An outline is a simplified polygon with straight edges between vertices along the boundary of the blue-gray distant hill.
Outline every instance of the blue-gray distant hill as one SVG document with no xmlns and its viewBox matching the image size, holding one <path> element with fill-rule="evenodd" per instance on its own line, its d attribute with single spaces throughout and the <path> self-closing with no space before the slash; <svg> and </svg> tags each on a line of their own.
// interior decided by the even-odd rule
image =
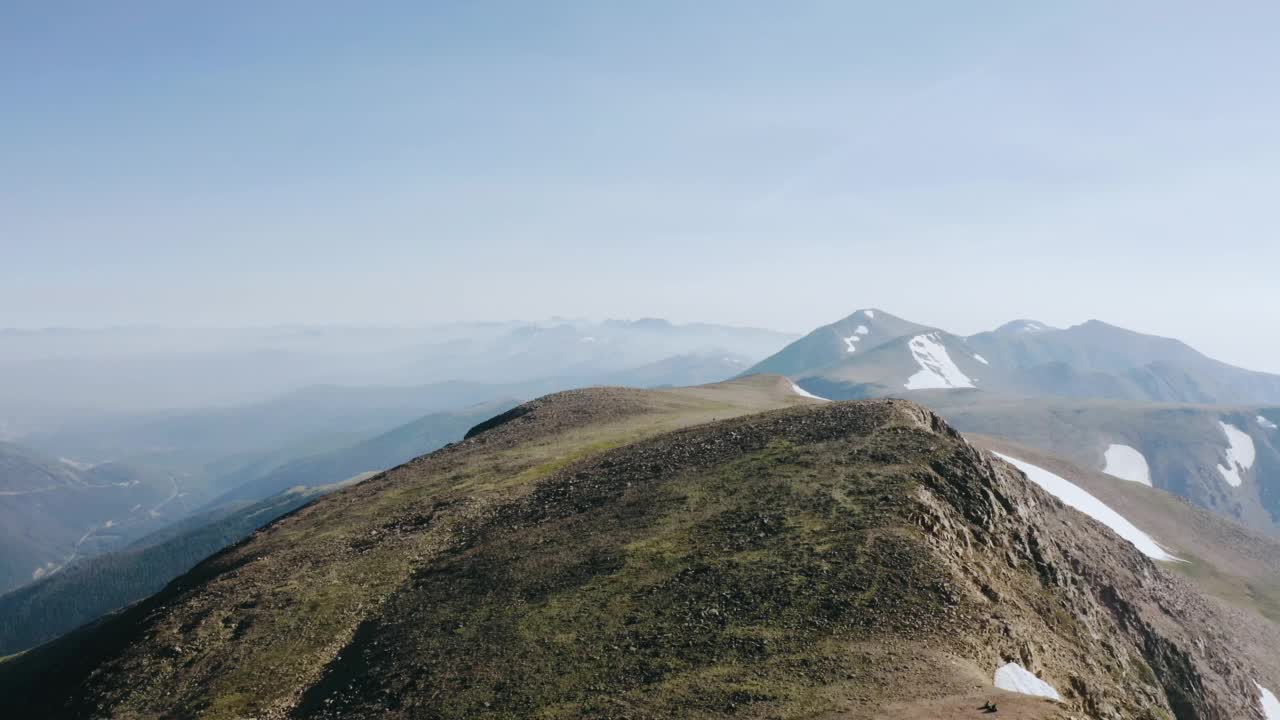
<svg viewBox="0 0 1280 720">
<path fill-rule="evenodd" d="M 517 399 L 502 399 L 457 410 L 430 414 L 377 436 L 340 448 L 291 461 L 222 495 L 210 504 L 215 507 L 222 504 L 261 499 L 297 486 L 316 486 L 337 482 L 363 473 L 388 469 L 462 438 L 470 427 L 520 404 Z"/>
</svg>

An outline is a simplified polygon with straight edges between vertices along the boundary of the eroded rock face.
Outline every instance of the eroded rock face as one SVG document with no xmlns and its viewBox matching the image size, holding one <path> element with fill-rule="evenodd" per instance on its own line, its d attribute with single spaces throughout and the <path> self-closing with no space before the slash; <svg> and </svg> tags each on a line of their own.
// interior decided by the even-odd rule
<svg viewBox="0 0 1280 720">
<path fill-rule="evenodd" d="M 1063 696 L 1040 717 L 1248 719 L 1257 715 L 1251 672 L 1220 617 L 1187 587 L 1100 525 L 1064 507 L 1001 461 L 968 445 L 935 414 L 904 401 L 817 404 L 665 432 L 645 430 L 645 395 L 636 390 L 572 392 L 539 401 L 459 444 L 315 504 L 199 567 L 162 594 L 74 640 L 86 653 L 61 676 L 39 679 L 39 663 L 58 659 L 56 646 L 0 670 L 0 689 L 24 676 L 42 716 L 391 718 L 512 717 L 767 717 L 825 713 L 832 717 L 875 717 L 886 704 L 968 693 L 1010 661 L 1041 677 Z M 605 440 L 586 431 L 620 418 L 639 421 Z"/>
<path fill-rule="evenodd" d="M 1126 717 L 1148 705 L 1163 705 L 1177 718 L 1248 718 L 1257 712 L 1244 681 L 1252 670 L 1234 649 L 1243 645 L 1232 634 L 1232 624 L 1183 581 L 1162 569 L 1094 521 L 1064 508 L 1061 503 L 1026 481 L 1016 469 L 991 456 L 974 458 L 978 451 L 962 451 L 933 467 L 934 473 L 917 492 L 917 520 L 940 555 L 950 554 L 956 573 L 967 577 L 993 605 L 993 620 L 999 632 L 988 640 L 999 657 L 1055 673 L 1077 698 L 1082 709 L 1096 717 Z M 1089 642 L 1071 642 L 1070 634 L 1036 631 L 1034 614 L 1044 610 L 1022 605 L 1027 594 L 1000 588 L 1000 579 L 1018 578 L 1017 570 L 1033 573 L 1060 604 L 1053 611 L 1066 613 L 1077 627 L 1074 632 Z M 975 547 L 1002 553 L 1010 571 L 984 564 Z"/>
</svg>

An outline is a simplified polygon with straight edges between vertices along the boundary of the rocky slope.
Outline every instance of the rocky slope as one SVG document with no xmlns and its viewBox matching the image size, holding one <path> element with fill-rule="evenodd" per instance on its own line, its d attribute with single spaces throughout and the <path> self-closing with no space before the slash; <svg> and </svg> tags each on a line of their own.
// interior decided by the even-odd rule
<svg viewBox="0 0 1280 720">
<path fill-rule="evenodd" d="M 1103 527 L 1064 507 L 1008 465 L 966 443 L 935 414 L 904 401 L 824 404 L 799 397 L 781 378 L 759 377 L 735 383 L 676 391 L 589 390 L 564 393 L 529 403 L 457 444 L 305 507 L 195 568 L 159 594 L 99 624 L 0 665 L 0 693 L 22 717 L 384 718 L 647 717 L 942 717 L 997 700 L 1004 718 L 1262 718 L 1254 680 L 1272 684 L 1213 604 Z M 994 671 L 1017 662 L 1057 691 L 1061 703 L 993 690 Z"/>
<path fill-rule="evenodd" d="M 1182 561 L 1162 566 L 1186 578 L 1205 595 L 1221 604 L 1233 627 L 1244 628 L 1249 654 L 1268 677 L 1280 677 L 1280 590 L 1280 542 L 1273 537 L 1247 529 L 1215 513 L 1201 509 L 1176 495 L 1081 466 L 1038 450 L 997 438 L 965 433 L 968 440 L 978 447 L 1009 456 L 1053 472 L 1094 496 L 1155 539 Z"/>
</svg>

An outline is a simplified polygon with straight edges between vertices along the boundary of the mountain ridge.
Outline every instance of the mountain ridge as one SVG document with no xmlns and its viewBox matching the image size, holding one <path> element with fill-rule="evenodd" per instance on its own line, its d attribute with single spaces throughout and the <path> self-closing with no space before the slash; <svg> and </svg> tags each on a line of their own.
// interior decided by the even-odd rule
<svg viewBox="0 0 1280 720">
<path fill-rule="evenodd" d="M 258 717 L 679 717 L 761 716 L 915 717 L 979 706 L 983 697 L 1027 718 L 1110 717 L 1242 718 L 1259 712 L 1254 679 L 1275 683 L 1232 647 L 1232 632 L 1186 583 L 1162 570 L 1104 527 L 1067 509 L 1010 467 L 972 447 L 933 412 L 900 400 L 829 404 L 800 397 L 784 378 L 760 377 L 668 392 L 604 388 L 561 393 L 534 401 L 487 431 L 303 508 L 199 566 L 151 599 L 95 626 L 0 665 L 0 692 L 49 717 L 194 715 L 207 718 Z M 991 688 L 991 672 L 1012 663 L 1038 674 L 1061 694 L 1060 705 Z"/>
<path fill-rule="evenodd" d="M 987 373 L 1000 380 L 992 386 L 1007 392 L 1062 394 L 1069 396 L 1135 400 L 1238 404 L 1280 402 L 1280 374 L 1248 370 L 1211 358 L 1180 340 L 1145 334 L 1093 319 L 1060 330 L 1033 320 L 1014 320 L 990 331 L 963 336 L 894 316 L 882 310 L 859 310 L 836 322 L 818 328 L 741 374 L 777 372 L 799 381 L 830 376 L 838 367 L 857 368 L 863 357 L 848 346 L 870 350 L 903 337 L 942 333 L 959 347 L 952 355 L 983 358 Z M 891 320 L 875 328 L 883 334 L 862 346 L 852 334 L 862 322 L 874 322 L 874 317 Z M 1083 382 L 1082 389 L 1073 392 L 1060 385 L 1065 382 Z M 1081 378 L 1073 381 L 1060 376 L 1066 368 Z M 1015 374 L 1003 379 L 999 373 L 1011 371 Z M 847 335 L 856 342 L 845 345 Z"/>
</svg>

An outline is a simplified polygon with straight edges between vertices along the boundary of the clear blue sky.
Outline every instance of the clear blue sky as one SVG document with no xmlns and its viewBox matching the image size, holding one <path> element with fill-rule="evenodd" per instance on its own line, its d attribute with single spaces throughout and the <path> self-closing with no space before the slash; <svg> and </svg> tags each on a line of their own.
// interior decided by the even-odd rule
<svg viewBox="0 0 1280 720">
<path fill-rule="evenodd" d="M 1022 315 L 1065 326 L 1091 317 L 1182 338 L 1226 360 L 1280 372 L 1279 97 L 1280 5 L 1267 2 L 723 2 L 73 2 L 9 0 L 0 5 L 0 326 L 313 322 L 425 323 L 449 319 L 662 316 L 803 330 L 868 305 L 967 334 Z"/>
</svg>

